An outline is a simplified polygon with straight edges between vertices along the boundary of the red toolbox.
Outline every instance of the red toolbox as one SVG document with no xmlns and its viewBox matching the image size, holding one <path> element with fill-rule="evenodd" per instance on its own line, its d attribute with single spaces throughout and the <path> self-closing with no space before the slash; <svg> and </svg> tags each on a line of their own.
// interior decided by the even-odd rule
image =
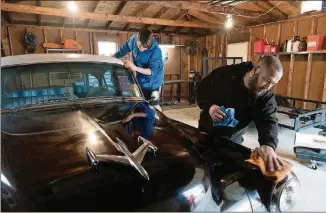
<svg viewBox="0 0 326 213">
<path fill-rule="evenodd" d="M 266 44 L 267 44 L 266 39 L 259 39 L 259 40 L 254 42 L 254 53 L 264 53 L 265 48 Z"/>
<path fill-rule="evenodd" d="M 307 51 L 313 51 L 322 50 L 323 41 L 324 37 L 323 35 L 309 35 L 307 38 Z"/>
</svg>

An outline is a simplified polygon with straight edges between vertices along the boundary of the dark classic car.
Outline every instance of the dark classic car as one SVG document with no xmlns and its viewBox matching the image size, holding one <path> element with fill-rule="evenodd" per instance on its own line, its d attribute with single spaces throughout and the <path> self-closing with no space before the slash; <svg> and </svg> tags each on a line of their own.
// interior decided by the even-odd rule
<svg viewBox="0 0 326 213">
<path fill-rule="evenodd" d="M 288 211 L 292 209 L 297 200 L 298 180 L 292 172 L 283 181 L 278 183 L 265 179 L 260 171 L 244 162 L 249 157 L 251 150 L 241 145 L 225 141 L 211 141 L 208 146 L 202 142 L 202 136 L 196 128 L 171 119 L 155 109 L 145 100 L 135 78 L 129 70 L 125 69 L 119 59 L 101 56 L 66 54 L 35 54 L 1 58 L 1 109 L 1 211 L 199 211 Z"/>
</svg>

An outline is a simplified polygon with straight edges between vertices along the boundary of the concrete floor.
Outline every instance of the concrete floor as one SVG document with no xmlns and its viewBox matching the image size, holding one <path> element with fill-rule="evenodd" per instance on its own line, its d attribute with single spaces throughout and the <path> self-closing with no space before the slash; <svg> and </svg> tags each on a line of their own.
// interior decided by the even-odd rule
<svg viewBox="0 0 326 213">
<path fill-rule="evenodd" d="M 300 180 L 301 189 L 300 194 L 300 200 L 294 210 L 295 211 L 315 211 L 326 212 L 326 165 L 318 165 L 318 170 L 313 170 L 308 167 L 309 162 L 303 162 L 297 159 L 293 151 L 293 148 L 295 132 L 294 131 L 282 128 L 279 132 L 279 144 L 277 150 L 276 149 L 278 155 L 294 164 L 293 170 Z M 200 111 L 198 107 L 189 107 L 189 105 L 183 104 L 186 108 L 182 108 L 182 103 L 181 106 L 173 106 L 163 107 L 164 112 L 167 116 L 196 127 L 198 120 Z M 253 148 L 259 146 L 257 139 L 257 132 L 255 128 L 249 128 L 244 137 L 244 145 Z M 312 133 L 318 133 L 319 129 L 312 128 L 301 132 Z M 279 118 L 281 123 L 282 118 Z"/>
</svg>

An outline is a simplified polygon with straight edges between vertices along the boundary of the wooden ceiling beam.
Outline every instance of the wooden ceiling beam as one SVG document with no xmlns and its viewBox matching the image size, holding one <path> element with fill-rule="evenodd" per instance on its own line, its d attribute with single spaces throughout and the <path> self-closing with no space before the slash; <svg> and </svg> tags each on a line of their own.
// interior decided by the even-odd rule
<svg viewBox="0 0 326 213">
<path fill-rule="evenodd" d="M 91 10 L 95 13 L 96 12 L 99 5 L 100 1 L 97 1 L 97 2 L 93 10 Z M 87 19 L 85 22 L 86 29 L 87 28 L 88 28 L 91 22 L 91 19 Z"/>
<path fill-rule="evenodd" d="M 51 30 L 71 30 L 71 28 L 56 26 L 44 26 L 21 24 L 5 24 L 1 25 L 4 27 L 19 28 L 40 29 Z M 111 29 L 109 30 L 104 29 L 100 29 L 80 28 L 74 28 L 74 31 L 81 32 L 97 32 L 101 33 L 124 34 L 131 32 L 138 32 L 138 30 L 136 29 L 130 29 L 130 31 L 116 30 Z M 184 34 L 165 33 L 153 32 L 156 35 L 164 35 L 182 37 L 187 37 L 190 35 Z"/>
<path fill-rule="evenodd" d="M 114 15 L 119 15 L 127 4 L 127 1 L 122 1 L 117 8 L 114 13 Z M 114 21 L 109 21 L 106 27 L 106 29 L 109 29 L 111 25 L 113 22 Z"/>
<path fill-rule="evenodd" d="M 257 1 L 253 2 L 253 3 L 262 9 L 266 11 L 272 10 L 270 12 L 270 14 L 271 14 L 275 17 L 279 19 L 285 19 L 289 16 L 287 14 L 283 12 L 274 5 L 268 1 Z M 273 10 L 270 9 L 274 8 Z M 277 4 L 279 4 L 278 2 Z"/>
<path fill-rule="evenodd" d="M 186 11 L 182 11 L 180 12 L 175 16 L 171 19 L 174 20 L 179 20 L 183 18 L 185 15 L 186 17 L 187 12 Z M 161 32 L 164 32 L 169 26 L 164 26 L 158 29 L 160 30 L 157 31 Z"/>
<path fill-rule="evenodd" d="M 104 14 L 100 14 L 88 12 L 80 12 L 73 14 L 63 9 L 50 8 L 27 5 L 16 4 L 6 3 L 2 3 L 1 10 L 6 11 L 26 13 L 33 14 L 47 15 L 63 17 L 75 17 L 76 19 L 80 19 L 85 20 L 83 19 L 105 20 L 109 20 L 121 22 L 137 23 L 146 24 L 162 25 L 169 26 L 177 26 L 199 28 L 203 28 L 214 29 L 218 28 L 215 25 L 203 23 L 195 23 L 187 21 L 176 20 L 160 19 L 140 17 L 128 16 L 114 15 Z"/>
<path fill-rule="evenodd" d="M 139 17 L 141 17 L 145 11 L 150 5 L 148 4 L 143 4 L 145 5 L 140 5 L 140 7 L 134 14 L 134 16 Z M 125 26 L 124 30 L 127 31 L 130 29 L 131 24 L 129 23 Z"/>
<path fill-rule="evenodd" d="M 261 15 L 265 12 L 247 10 L 245 9 L 241 9 L 228 6 L 219 5 L 219 6 L 197 2 L 191 1 L 137 1 L 137 3 L 150 4 L 158 5 L 166 7 L 177 8 L 187 10 L 194 10 L 198 11 L 214 13 L 226 15 L 230 15 L 239 16 L 243 15 L 250 16 L 256 16 Z M 263 19 L 270 19 L 274 20 L 275 18 L 276 17 L 269 15 L 271 14 L 267 14 L 260 17 L 258 18 Z"/>
<path fill-rule="evenodd" d="M 153 18 L 160 18 L 172 8 L 170 8 L 164 7 L 164 8 L 154 15 Z M 145 25 L 144 28 L 147 29 L 152 25 Z"/>
</svg>

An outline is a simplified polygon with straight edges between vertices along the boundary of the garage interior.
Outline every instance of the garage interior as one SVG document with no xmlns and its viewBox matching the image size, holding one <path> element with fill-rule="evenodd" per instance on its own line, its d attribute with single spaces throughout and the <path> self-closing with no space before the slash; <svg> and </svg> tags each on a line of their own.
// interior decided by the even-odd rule
<svg viewBox="0 0 326 213">
<path fill-rule="evenodd" d="M 255 62 L 264 55 L 276 55 L 280 60 L 284 70 L 283 78 L 272 88 L 278 98 L 279 138 L 280 142 L 276 151 L 278 155 L 294 164 L 294 169 L 301 183 L 301 200 L 296 207 L 295 211 L 326 211 L 326 193 L 326 165 L 317 162 L 317 170 L 310 168 L 308 160 L 298 159 L 293 150 L 296 132 L 316 134 L 325 129 L 326 92 L 326 1 L 320 1 L 224 1 L 219 0 L 201 1 L 46 1 L 37 0 L 33 1 L 1 0 L 1 57 L 28 54 L 75 53 L 79 54 L 112 55 L 133 35 L 144 27 L 154 32 L 163 53 L 164 67 L 164 81 L 161 104 L 165 115 L 197 128 L 200 110 L 196 103 L 194 96 L 195 85 L 210 72 L 220 66 L 249 61 Z M 244 145 L 253 148 L 258 147 L 257 132 L 254 126 L 250 126 L 245 136 Z M 26 49 L 21 38 L 29 32 L 36 36 L 36 47 L 31 49 Z M 284 48 L 289 40 L 300 43 L 302 49 L 288 51 Z M 317 37 L 320 47 L 310 51 L 310 40 Z M 281 100 L 286 102 L 294 116 L 285 110 Z M 68 47 L 70 42 L 78 46 L 73 48 L 65 48 L 66 43 Z M 297 120 L 296 116 L 301 114 L 306 120 Z M 320 118 L 317 122 L 311 115 Z"/>
</svg>

